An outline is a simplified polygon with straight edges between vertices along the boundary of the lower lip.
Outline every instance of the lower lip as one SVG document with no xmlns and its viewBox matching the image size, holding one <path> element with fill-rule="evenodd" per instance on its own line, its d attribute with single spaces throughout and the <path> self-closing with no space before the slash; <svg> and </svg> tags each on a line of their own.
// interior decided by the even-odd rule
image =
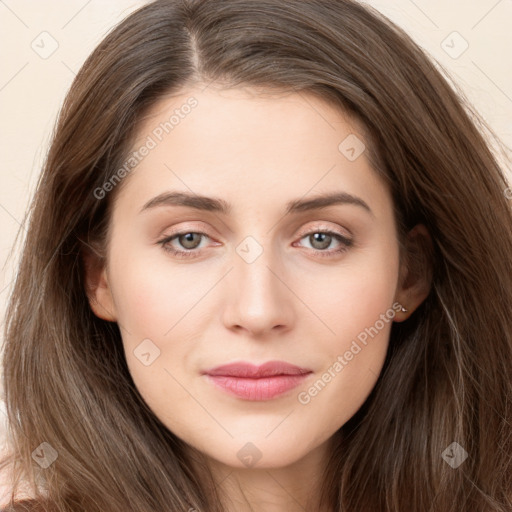
<svg viewBox="0 0 512 512">
<path fill-rule="evenodd" d="M 231 376 L 211 375 L 206 375 L 214 384 L 230 394 L 247 400 L 258 401 L 273 399 L 300 385 L 310 373 L 306 374 L 294 375 L 282 375 L 269 377 L 255 378 L 244 378 Z"/>
</svg>

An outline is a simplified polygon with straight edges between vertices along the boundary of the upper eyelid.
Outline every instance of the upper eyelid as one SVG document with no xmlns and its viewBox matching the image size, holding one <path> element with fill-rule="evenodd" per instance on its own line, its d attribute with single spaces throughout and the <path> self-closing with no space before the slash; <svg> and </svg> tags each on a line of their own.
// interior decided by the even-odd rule
<svg viewBox="0 0 512 512">
<path fill-rule="evenodd" d="M 298 234 L 301 236 L 314 232 L 321 231 L 327 231 L 335 233 L 346 238 L 354 236 L 348 228 L 339 226 L 341 227 L 336 228 L 328 226 L 324 224 L 325 225 L 314 226 L 299 229 Z M 182 229 L 178 229 L 175 231 L 170 233 L 168 236 L 173 236 L 177 234 L 184 234 L 192 232 L 196 233 L 200 233 L 208 236 L 212 238 L 209 234 L 207 230 L 194 226 Z M 321 223 L 332 222 L 323 220 L 324 221 L 315 221 Z M 341 230 L 343 232 L 338 232 Z"/>
<path fill-rule="evenodd" d="M 346 228 L 341 228 L 341 229 L 347 233 L 340 232 L 340 228 L 334 228 L 330 227 L 326 225 L 320 225 L 302 229 L 299 229 L 298 236 L 305 236 L 305 235 L 317 232 L 327 232 L 337 234 L 345 238 L 350 238 L 354 235 Z"/>
<path fill-rule="evenodd" d="M 325 227 L 319 227 L 317 228 L 312 228 L 299 231 L 298 236 L 302 238 L 313 233 L 323 232 L 324 233 L 337 235 L 343 238 L 351 238 L 352 234 L 348 236 L 342 233 L 340 233 L 334 229 Z M 161 235 L 166 239 L 172 238 L 190 233 L 193 233 L 203 235 L 211 239 L 214 238 L 206 231 L 202 231 L 198 229 L 185 229 L 170 233 L 167 235 Z"/>
<path fill-rule="evenodd" d="M 316 233 L 322 232 L 330 235 L 334 235 L 334 237 L 339 237 L 337 241 L 346 241 L 348 243 L 353 244 L 354 240 L 352 234 L 348 236 L 333 229 L 325 227 L 317 227 L 299 231 L 298 240 L 300 240 L 306 236 Z M 192 229 L 186 229 L 184 230 L 179 230 L 173 233 L 164 236 L 160 241 L 166 241 L 168 243 L 178 237 L 189 233 L 193 233 L 201 235 L 206 237 L 211 240 L 215 239 L 210 234 L 204 231 Z M 192 253 L 193 249 L 190 250 Z"/>
</svg>

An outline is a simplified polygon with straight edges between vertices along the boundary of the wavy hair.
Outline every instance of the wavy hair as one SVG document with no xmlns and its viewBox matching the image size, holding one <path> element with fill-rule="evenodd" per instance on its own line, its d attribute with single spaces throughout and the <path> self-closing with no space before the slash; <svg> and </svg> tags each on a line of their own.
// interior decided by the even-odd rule
<svg viewBox="0 0 512 512">
<path fill-rule="evenodd" d="M 84 63 L 66 96 L 27 217 L 27 229 L 16 279 L 9 300 L 4 331 L 3 382 L 13 453 L 2 462 L 14 466 L 12 501 L 23 478 L 30 483 L 36 503 L 58 512 L 122 512 L 185 511 L 224 512 L 211 475 L 194 467 L 189 449 L 150 410 L 135 388 L 125 361 L 118 324 L 102 320 L 92 313 L 85 287 L 83 250 L 91 246 L 104 257 L 113 202 L 123 183 L 99 200 L 93 193 L 113 176 L 124 162 L 140 122 L 158 100 L 195 84 L 215 81 L 229 87 L 254 87 L 263 93 L 273 90 L 311 93 L 338 107 L 363 124 L 372 167 L 390 184 L 401 243 L 407 231 L 419 221 L 429 229 L 433 243 L 432 290 L 423 303 L 406 322 L 393 324 L 386 361 L 377 383 L 360 410 L 339 431 L 322 485 L 323 510 L 342 512 L 484 512 L 512 511 L 512 217 L 509 183 L 487 136 L 493 132 L 472 108 L 445 71 L 400 28 L 373 8 L 351 0 L 157 0 L 135 11 L 109 33 Z M 456 469 L 442 455 L 456 441 L 469 455 Z M 46 468 L 35 462 L 42 452 L 58 458 Z"/>
</svg>

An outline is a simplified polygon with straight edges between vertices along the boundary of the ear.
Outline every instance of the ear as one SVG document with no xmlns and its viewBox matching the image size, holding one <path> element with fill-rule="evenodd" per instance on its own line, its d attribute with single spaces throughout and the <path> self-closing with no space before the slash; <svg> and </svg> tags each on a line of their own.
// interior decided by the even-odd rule
<svg viewBox="0 0 512 512">
<path fill-rule="evenodd" d="M 418 308 L 428 295 L 431 289 L 432 275 L 432 261 L 433 247 L 430 235 L 426 227 L 422 224 L 418 224 L 407 233 L 405 246 L 406 246 L 404 258 L 400 265 L 399 280 L 396 292 L 396 301 L 404 307 L 407 311 L 398 311 L 395 317 L 395 321 L 404 321 Z"/>
<path fill-rule="evenodd" d="M 84 280 L 86 291 L 90 306 L 95 315 L 104 320 L 115 322 L 117 318 L 114 301 L 108 281 L 105 260 L 96 252 L 92 246 L 83 246 L 81 253 L 84 271 Z"/>
</svg>

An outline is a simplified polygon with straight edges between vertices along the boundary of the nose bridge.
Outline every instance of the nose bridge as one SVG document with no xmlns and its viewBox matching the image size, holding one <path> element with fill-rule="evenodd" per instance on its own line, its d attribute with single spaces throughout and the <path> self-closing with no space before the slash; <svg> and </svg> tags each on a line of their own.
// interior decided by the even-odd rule
<svg viewBox="0 0 512 512">
<path fill-rule="evenodd" d="M 270 302 L 276 299 L 276 295 L 281 295 L 283 285 L 277 278 L 275 273 L 279 273 L 280 266 L 280 258 L 275 254 L 271 245 L 271 241 L 270 237 L 259 237 L 259 240 L 252 236 L 247 236 L 236 248 L 237 257 L 235 259 L 235 275 L 237 280 L 240 285 L 240 292 L 244 292 L 239 298 L 245 301 L 250 300 L 247 305 L 256 306 L 270 306 Z"/>
<path fill-rule="evenodd" d="M 259 240 L 252 236 L 247 236 L 235 249 L 233 264 L 231 295 L 227 305 L 228 312 L 227 321 L 232 325 L 237 325 L 254 333 L 268 330 L 276 326 L 285 326 L 290 324 L 292 317 L 291 293 L 284 284 L 283 267 L 281 258 L 276 254 L 271 246 L 271 237 L 262 236 Z"/>
</svg>

